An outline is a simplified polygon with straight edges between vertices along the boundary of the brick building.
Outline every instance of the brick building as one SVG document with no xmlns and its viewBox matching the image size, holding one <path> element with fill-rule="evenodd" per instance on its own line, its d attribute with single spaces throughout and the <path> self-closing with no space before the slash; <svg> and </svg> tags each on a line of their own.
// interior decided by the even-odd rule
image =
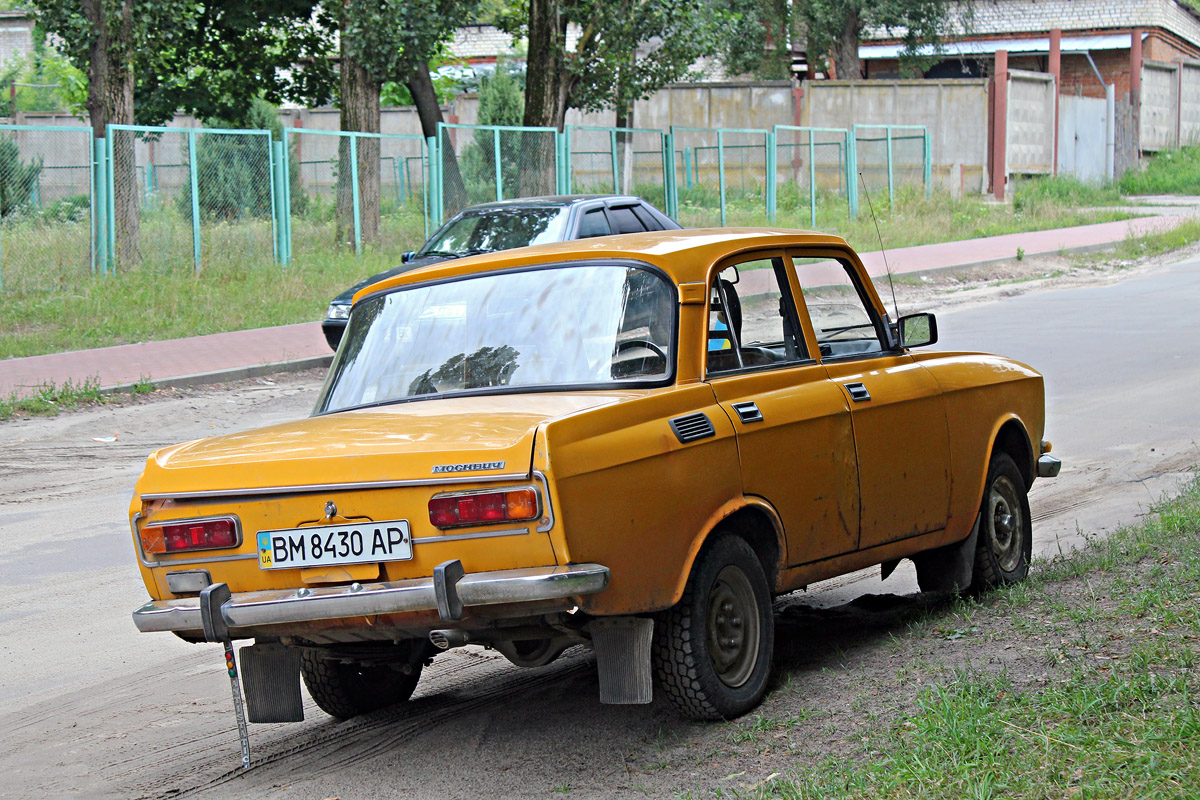
<svg viewBox="0 0 1200 800">
<path fill-rule="evenodd" d="M 975 0 L 971 19 L 958 12 L 955 28 L 960 32 L 945 45 L 943 59 L 924 74 L 929 78 L 988 77 L 992 72 L 996 50 L 1009 52 L 1008 68 L 1047 72 L 1051 30 L 1061 30 L 1061 93 L 1103 98 L 1105 94 L 1104 84 L 1114 84 L 1116 97 L 1129 95 L 1131 34 L 1135 29 L 1142 31 L 1142 55 L 1145 60 L 1167 62 L 1200 60 L 1200 11 L 1183 0 Z M 864 40 L 859 52 L 865 78 L 901 78 L 900 42 L 883 30 Z"/>
</svg>

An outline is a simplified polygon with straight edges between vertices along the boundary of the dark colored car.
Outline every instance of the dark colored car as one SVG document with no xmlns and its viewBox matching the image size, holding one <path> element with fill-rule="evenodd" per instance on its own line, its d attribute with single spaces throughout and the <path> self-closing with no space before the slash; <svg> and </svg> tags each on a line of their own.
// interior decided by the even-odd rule
<svg viewBox="0 0 1200 800">
<path fill-rule="evenodd" d="M 405 253 L 402 264 L 364 279 L 335 298 L 329 306 L 322 328 L 328 343 L 336 351 L 346 326 L 355 293 L 366 286 L 409 270 L 444 260 L 538 244 L 623 233 L 681 229 L 680 225 L 649 203 L 637 197 L 612 195 L 564 195 L 515 199 L 471 206 L 461 211 L 441 226 L 418 251 Z"/>
</svg>

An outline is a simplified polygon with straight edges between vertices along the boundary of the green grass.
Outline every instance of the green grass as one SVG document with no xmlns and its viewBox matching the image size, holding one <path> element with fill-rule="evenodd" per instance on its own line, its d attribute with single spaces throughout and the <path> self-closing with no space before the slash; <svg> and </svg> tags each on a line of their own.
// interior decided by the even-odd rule
<svg viewBox="0 0 1200 800">
<path fill-rule="evenodd" d="M 972 601 L 968 600 L 911 624 L 909 636 L 947 638 L 946 631 L 988 630 L 1011 620 L 1013 645 L 1046 647 L 1040 675 L 1014 674 L 983 659 L 966 667 L 939 670 L 942 678 L 915 693 L 915 708 L 886 724 L 873 726 L 840 754 L 738 796 L 772 798 L 946 798 L 1090 798 L 1191 798 L 1200 790 L 1200 679 L 1196 669 L 1200 637 L 1200 479 L 1194 479 L 1175 500 L 1156 507 L 1157 515 L 1147 522 L 1089 542 L 1082 550 L 1037 563 L 1028 582 Z"/>
<path fill-rule="evenodd" d="M 43 383 L 34 388 L 33 392 L 19 395 L 14 391 L 6 398 L 0 398 L 0 422 L 12 419 L 39 416 L 54 416 L 61 412 L 110 403 L 120 396 L 116 393 L 100 391 L 98 378 L 92 377 L 76 383 L 69 379 L 60 385 L 50 382 Z M 127 388 L 128 397 L 137 397 L 153 393 L 156 389 L 151 381 L 144 377 Z"/>
<path fill-rule="evenodd" d="M 1162 152 L 1148 159 L 1144 169 L 1127 171 L 1118 181 L 1118 187 L 1122 193 L 1130 195 L 1176 194 L 1189 195 L 1200 195 L 1200 145 L 1190 145 L 1177 150 Z"/>
<path fill-rule="evenodd" d="M 1190 245 L 1200 240 L 1200 220 L 1189 218 L 1170 230 L 1162 232 L 1129 237 L 1118 245 L 1113 254 L 1119 258 L 1130 259 L 1158 255 L 1177 250 Z"/>
</svg>

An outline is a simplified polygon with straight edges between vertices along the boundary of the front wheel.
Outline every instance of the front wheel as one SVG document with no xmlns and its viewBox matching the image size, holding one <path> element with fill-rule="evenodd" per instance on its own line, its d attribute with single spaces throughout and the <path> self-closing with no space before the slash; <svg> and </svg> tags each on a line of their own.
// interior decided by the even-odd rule
<svg viewBox="0 0 1200 800">
<path fill-rule="evenodd" d="M 345 662 L 325 655 L 317 651 L 307 649 L 302 652 L 301 671 L 306 687 L 318 707 L 333 717 L 343 720 L 383 708 L 407 700 L 416 688 L 423 664 L 419 661 L 400 664 Z"/>
<path fill-rule="evenodd" d="M 700 720 L 730 719 L 742 715 L 757 705 L 765 692 L 773 651 L 773 619 L 769 588 L 763 567 L 747 542 L 734 536 L 725 534 L 706 547 L 695 564 L 680 602 L 660 615 L 655 624 L 653 658 L 658 681 L 673 704 L 686 716 Z"/>
<path fill-rule="evenodd" d="M 1032 547 L 1032 525 L 1026 484 L 1015 462 L 1007 453 L 996 453 L 990 462 L 980 514 L 980 526 L 971 585 L 973 590 L 985 590 L 1021 581 L 1028 573 Z"/>
</svg>

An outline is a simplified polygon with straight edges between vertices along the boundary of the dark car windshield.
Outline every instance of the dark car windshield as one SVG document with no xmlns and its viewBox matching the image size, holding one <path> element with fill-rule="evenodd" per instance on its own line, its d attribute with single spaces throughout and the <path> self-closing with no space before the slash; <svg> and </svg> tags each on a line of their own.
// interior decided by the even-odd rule
<svg viewBox="0 0 1200 800">
<path fill-rule="evenodd" d="M 560 386 L 576 387 L 663 381 L 670 376 L 674 362 L 675 290 L 662 276 L 649 270 L 616 265 L 560 267 L 479 275 L 460 280 L 405 287 L 367 299 L 356 306 L 317 405 L 317 413 L 466 391 L 530 389 Z"/>
<path fill-rule="evenodd" d="M 416 254 L 417 258 L 431 255 L 458 256 L 504 250 L 535 244 L 562 241 L 568 210 L 564 207 L 506 207 L 468 210 L 434 235 Z"/>
</svg>

